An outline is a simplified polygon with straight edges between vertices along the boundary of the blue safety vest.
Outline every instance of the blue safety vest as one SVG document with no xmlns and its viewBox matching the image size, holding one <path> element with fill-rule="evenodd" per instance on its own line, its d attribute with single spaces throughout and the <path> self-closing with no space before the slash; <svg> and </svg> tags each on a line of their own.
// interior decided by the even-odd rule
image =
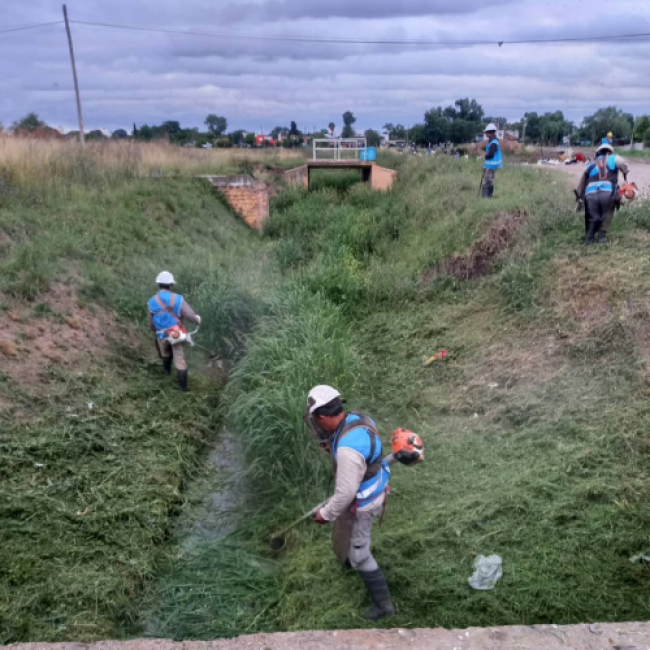
<svg viewBox="0 0 650 650">
<path fill-rule="evenodd" d="M 166 290 L 161 290 L 147 302 L 148 307 L 153 316 L 153 323 L 156 330 L 156 336 L 162 339 L 166 338 L 165 330 L 180 324 L 181 312 L 183 301 L 183 297 Z"/>
<path fill-rule="evenodd" d="M 488 160 L 486 158 L 484 165 L 484 169 L 498 169 L 503 166 L 503 162 L 501 150 L 498 138 L 494 138 L 488 143 L 487 150 L 493 143 L 497 145 L 497 150 L 493 158 Z"/>
<path fill-rule="evenodd" d="M 368 428 L 361 426 L 351 429 L 339 441 L 339 435 L 346 425 L 361 419 L 359 415 L 350 412 L 345 418 L 334 435 L 331 450 L 335 463 L 339 448 L 349 448 L 355 450 L 364 457 L 368 466 L 378 460 L 382 453 L 382 445 L 379 437 L 375 436 L 374 451 L 372 447 L 372 440 L 373 434 Z M 378 498 L 386 489 L 390 476 L 390 469 L 385 459 L 376 475 L 361 482 L 356 495 L 356 502 L 358 507 L 368 505 Z"/>
<path fill-rule="evenodd" d="M 586 169 L 588 177 L 588 183 L 584 193 L 587 195 L 599 191 L 613 192 L 615 186 L 618 182 L 618 170 L 616 166 L 616 156 L 612 154 L 605 156 L 599 156 L 595 162 L 590 162 Z M 604 161 L 605 163 L 603 170 L 599 168 L 598 161 Z"/>
</svg>

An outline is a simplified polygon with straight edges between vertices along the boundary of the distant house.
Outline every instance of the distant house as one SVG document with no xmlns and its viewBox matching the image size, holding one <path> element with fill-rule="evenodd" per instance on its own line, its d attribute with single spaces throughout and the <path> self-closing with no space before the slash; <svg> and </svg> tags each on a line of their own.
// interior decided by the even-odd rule
<svg viewBox="0 0 650 650">
<path fill-rule="evenodd" d="M 256 142 L 257 146 L 264 146 L 265 143 L 271 146 L 275 146 L 278 142 L 269 135 L 260 134 L 256 134 Z"/>
<path fill-rule="evenodd" d="M 519 140 L 519 132 L 520 131 L 516 130 L 501 129 L 497 131 L 497 138 L 502 141 L 509 141 L 514 142 Z M 481 136 L 477 136 L 477 143 L 487 139 L 485 133 Z"/>
</svg>

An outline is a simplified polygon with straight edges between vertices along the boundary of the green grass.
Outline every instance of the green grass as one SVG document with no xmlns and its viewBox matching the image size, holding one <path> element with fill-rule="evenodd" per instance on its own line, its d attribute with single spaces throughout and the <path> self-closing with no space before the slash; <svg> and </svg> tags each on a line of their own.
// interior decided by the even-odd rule
<svg viewBox="0 0 650 650">
<path fill-rule="evenodd" d="M 642 150 L 617 150 L 617 153 L 627 158 L 646 158 L 650 157 L 650 149 L 646 144 L 646 148 Z"/>
<path fill-rule="evenodd" d="M 399 184 L 391 195 L 375 194 L 355 185 L 343 196 L 328 187 L 310 194 L 295 189 L 279 196 L 265 230 L 288 282 L 308 291 L 263 318 L 228 388 L 229 422 L 241 433 L 251 466 L 251 497 L 241 531 L 229 540 L 198 544 L 190 561 L 181 561 L 163 578 L 157 615 L 170 623 L 156 630 L 156 634 L 205 638 L 239 632 L 363 627 L 364 590 L 356 574 L 341 572 L 330 551 L 327 531 L 305 524 L 293 535 L 289 552 L 273 564 L 264 543 L 270 533 L 322 498 L 327 484 L 324 466 L 300 421 L 306 391 L 316 382 L 331 382 L 343 390 L 352 408 L 362 408 L 377 418 L 385 441 L 394 426 L 407 426 L 423 435 L 427 462 L 414 469 L 396 468 L 386 522 L 374 535 L 375 555 L 384 569 L 401 614 L 385 626 L 456 626 L 647 619 L 650 606 L 647 570 L 628 558 L 648 546 L 647 388 L 644 380 L 643 307 L 630 314 L 628 303 L 647 294 L 644 224 L 650 211 L 646 207 L 616 215 L 612 246 L 586 249 L 579 244 L 581 224 L 570 208 L 567 187 L 538 170 L 510 168 L 499 174 L 496 201 L 478 202 L 474 196 L 479 167 L 466 161 L 408 160 L 401 165 Z M 486 278 L 465 282 L 442 277 L 423 284 L 420 274 L 470 245 L 500 212 L 524 209 L 529 216 Z M 505 576 L 493 593 L 477 593 L 466 586 L 476 554 L 502 554 Z M 217 587 L 210 567 L 220 567 L 235 547 L 242 549 L 246 580 Z M 450 350 L 450 361 L 423 368 L 423 361 L 442 347 Z M 324 328 L 312 322 L 319 309 Z M 341 324 L 331 330 L 334 313 Z"/>
<path fill-rule="evenodd" d="M 0 640 L 81 640 L 140 634 L 178 638 L 211 638 L 260 631 L 365 627 L 361 609 L 366 597 L 358 575 L 339 569 L 329 548 L 329 531 L 305 523 L 294 532 L 284 557 L 270 555 L 268 536 L 322 499 L 328 487 L 328 462 L 302 423 L 306 393 L 315 383 L 332 383 L 343 391 L 351 408 L 361 408 L 377 418 L 384 441 L 397 425 L 417 430 L 425 440 L 426 462 L 413 469 L 396 467 L 386 521 L 374 534 L 374 551 L 388 578 L 400 615 L 381 625 L 406 627 L 554 623 L 646 619 L 650 610 L 647 568 L 629 563 L 629 557 L 649 548 L 649 440 L 647 312 L 649 208 L 641 203 L 616 215 L 608 247 L 580 245 L 581 217 L 573 212 L 570 191 L 556 176 L 533 168 L 506 167 L 498 176 L 495 201 L 477 201 L 478 162 L 382 155 L 381 163 L 399 168 L 399 180 L 392 193 L 374 193 L 346 175 L 319 178 L 315 191 L 287 188 L 274 199 L 263 240 L 244 229 L 204 185 L 183 178 L 141 181 L 126 177 L 95 184 L 78 179 L 58 189 L 19 186 L 0 203 L 0 225 L 12 238 L 1 268 L 3 302 L 32 300 L 38 319 L 50 318 L 38 297 L 59 274 L 76 274 L 84 299 L 111 307 L 125 320 L 141 319 L 154 272 L 168 265 L 203 318 L 202 343 L 236 360 L 224 392 L 208 379 L 199 380 L 190 401 L 182 401 L 141 355 L 125 353 L 80 377 L 54 371 L 52 387 L 64 382 L 69 389 L 31 407 L 43 420 L 15 420 L 2 435 L 2 487 L 9 510 L 0 510 L 2 543 L 12 550 L 0 563 Z M 187 524 L 205 508 L 200 495 L 220 490 L 224 478 L 201 465 L 200 454 L 222 420 L 238 436 L 246 459 L 245 492 L 234 516 L 237 530 L 224 539 L 195 539 L 187 547 Z M 465 282 L 446 275 L 443 264 L 453 254 L 465 254 L 501 215 L 519 210 L 527 215 L 486 276 Z M 502 554 L 505 574 L 494 593 L 473 592 L 467 584 L 475 554 Z M 445 347 L 449 360 L 424 368 L 424 360 Z M 93 503 L 96 515 L 76 516 Z M 12 391 L 5 378 L 0 384 L 3 397 Z"/>
<path fill-rule="evenodd" d="M 2 412 L 0 483 L 0 643 L 30 640 L 87 640 L 128 636 L 138 633 L 142 598 L 172 550 L 170 542 L 189 478 L 197 471 L 201 455 L 219 427 L 219 381 L 203 375 L 204 356 L 200 351 L 190 354 L 190 397 L 177 394 L 174 380 L 163 377 L 146 325 L 145 302 L 155 290 L 154 276 L 164 267 L 174 271 L 178 287 L 205 321 L 197 342 L 229 359 L 238 358 L 263 296 L 273 281 L 259 237 L 233 216 L 205 181 L 182 178 L 137 180 L 128 173 L 105 175 L 101 169 L 78 170 L 71 162 L 41 185 L 15 179 L 0 197 L 0 232 L 5 245 L 0 263 L 0 295 L 7 311 L 26 308 L 43 327 L 62 318 L 43 301 L 53 283 L 72 284 L 92 315 L 97 304 L 118 316 L 119 330 L 106 331 L 114 354 L 86 359 L 81 365 L 64 368 L 43 357 L 38 368 L 48 379 L 46 383 L 17 384 L 12 375 L 4 375 L 0 384 L 0 404 L 10 407 Z"/>
</svg>

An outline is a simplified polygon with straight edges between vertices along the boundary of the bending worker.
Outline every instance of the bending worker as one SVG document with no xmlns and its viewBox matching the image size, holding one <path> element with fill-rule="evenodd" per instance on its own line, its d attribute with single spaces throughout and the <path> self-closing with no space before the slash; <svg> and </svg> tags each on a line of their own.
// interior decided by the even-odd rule
<svg viewBox="0 0 650 650">
<path fill-rule="evenodd" d="M 579 196 L 585 203 L 590 219 L 585 240 L 587 244 L 592 244 L 597 233 L 599 243 L 607 242 L 607 232 L 611 224 L 618 196 L 618 185 L 619 171 L 622 172 L 626 182 L 629 169 L 625 162 L 620 156 L 614 155 L 613 150 L 607 139 L 603 140 L 596 153 L 596 159 L 586 166 L 577 190 Z"/>
<path fill-rule="evenodd" d="M 155 278 L 159 288 L 159 292 L 148 301 L 148 312 L 149 328 L 156 333 L 156 344 L 162 361 L 165 374 L 171 375 L 172 359 L 177 371 L 179 388 L 183 393 L 188 391 L 188 376 L 187 363 L 185 358 L 184 343 L 180 342 L 172 346 L 168 338 L 168 330 L 177 327 L 184 329 L 182 322 L 184 318 L 200 325 L 201 318 L 196 314 L 185 300 L 182 295 L 172 293 L 175 282 L 173 275 L 167 271 L 163 271 Z"/>
<path fill-rule="evenodd" d="M 335 494 L 314 516 L 314 521 L 319 524 L 334 522 L 333 533 L 333 548 L 339 561 L 357 570 L 369 593 L 372 604 L 365 616 L 370 621 L 395 614 L 386 580 L 371 552 L 371 535 L 374 518 L 384 512 L 390 471 L 384 460 L 381 440 L 378 435 L 375 423 L 366 415 L 356 412 L 344 413 L 340 392 L 329 386 L 315 386 L 308 395 L 307 418 L 310 427 L 318 437 L 321 447 L 331 455 L 336 481 Z"/>
<path fill-rule="evenodd" d="M 494 188 L 495 172 L 503 166 L 503 162 L 501 149 L 499 141 L 497 137 L 497 129 L 494 123 L 489 123 L 484 132 L 488 142 L 486 148 L 483 179 L 482 184 L 482 198 L 492 198 L 494 193 Z"/>
</svg>

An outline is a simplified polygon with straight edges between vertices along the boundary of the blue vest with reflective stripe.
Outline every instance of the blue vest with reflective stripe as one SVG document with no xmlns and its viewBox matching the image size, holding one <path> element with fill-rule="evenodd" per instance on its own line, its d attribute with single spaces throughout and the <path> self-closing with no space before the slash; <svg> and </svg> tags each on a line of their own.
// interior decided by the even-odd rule
<svg viewBox="0 0 650 650">
<path fill-rule="evenodd" d="M 179 324 L 183 300 L 182 295 L 174 294 L 166 290 L 160 290 L 157 295 L 168 309 L 171 305 L 176 318 L 170 313 L 165 312 L 154 295 L 148 302 L 148 307 L 153 316 L 153 322 L 156 329 L 156 336 L 162 339 L 166 338 L 164 331 L 174 326 Z M 173 299 L 173 305 L 171 304 Z"/>
<path fill-rule="evenodd" d="M 365 427 L 361 427 L 351 430 L 339 441 L 339 434 L 345 424 L 361 419 L 356 414 L 348 414 L 335 434 L 331 450 L 336 463 L 338 448 L 350 448 L 356 451 L 365 458 L 368 465 L 379 458 L 382 452 L 382 443 L 377 435 L 374 453 L 370 458 L 372 433 Z M 378 473 L 373 477 L 361 482 L 357 492 L 357 503 L 359 507 L 367 505 L 379 497 L 385 490 L 390 477 L 390 468 L 384 460 Z"/>
<path fill-rule="evenodd" d="M 501 150 L 498 138 L 495 138 L 489 142 L 487 147 L 488 149 L 494 143 L 496 144 L 497 150 L 493 158 L 485 161 L 484 168 L 489 169 L 498 169 L 503 166 L 503 162 Z"/>
<path fill-rule="evenodd" d="M 594 162 L 589 163 L 586 170 L 588 177 L 588 184 L 585 191 L 585 195 L 600 191 L 605 191 L 612 192 L 614 188 L 614 184 L 617 180 L 618 172 L 616 165 L 616 155 L 611 154 L 606 156 L 606 164 L 607 176 L 604 180 L 599 178 L 599 170 L 597 164 Z M 603 159 L 603 156 L 599 156 L 597 160 Z"/>
</svg>

